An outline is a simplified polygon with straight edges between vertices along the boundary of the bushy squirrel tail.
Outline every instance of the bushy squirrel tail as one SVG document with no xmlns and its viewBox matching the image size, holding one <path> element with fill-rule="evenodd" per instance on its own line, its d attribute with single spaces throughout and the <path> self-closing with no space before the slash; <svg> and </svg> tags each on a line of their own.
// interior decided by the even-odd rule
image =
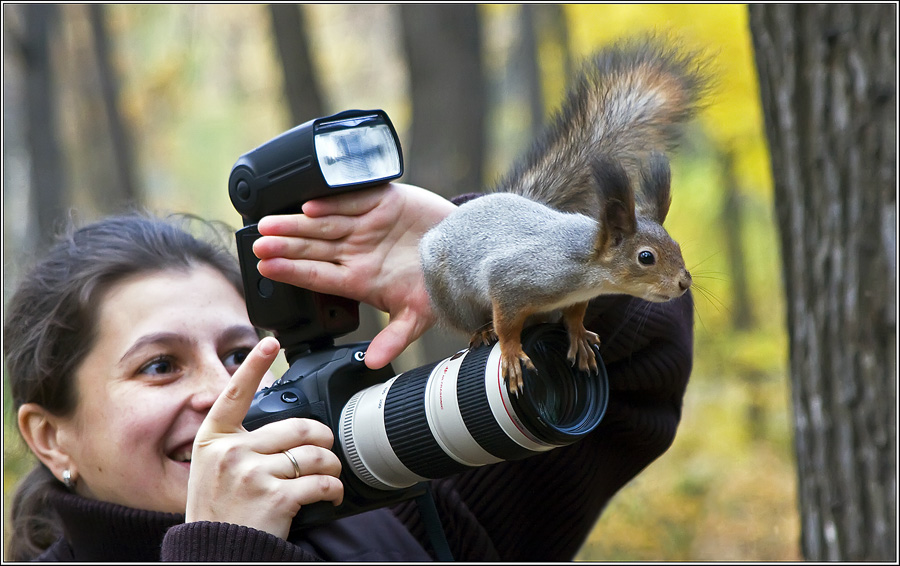
<svg viewBox="0 0 900 566">
<path fill-rule="evenodd" d="M 600 213 L 596 185 L 592 178 L 592 161 L 599 156 L 618 161 L 625 169 L 634 186 L 638 185 L 642 163 L 647 160 L 651 152 L 667 153 L 677 145 L 684 125 L 695 115 L 710 84 L 706 55 L 680 48 L 674 40 L 655 36 L 644 36 L 627 40 L 599 50 L 586 61 L 579 76 L 574 81 L 561 108 L 527 154 L 493 190 L 497 192 L 513 192 L 565 212 L 578 212 L 595 217 Z M 641 209 L 641 194 L 635 194 L 636 208 Z"/>
</svg>

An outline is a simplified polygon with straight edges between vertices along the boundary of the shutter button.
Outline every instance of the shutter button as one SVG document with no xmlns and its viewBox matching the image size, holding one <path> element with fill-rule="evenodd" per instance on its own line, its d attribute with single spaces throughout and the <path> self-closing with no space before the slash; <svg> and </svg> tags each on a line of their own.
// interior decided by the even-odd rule
<svg viewBox="0 0 900 566">
<path fill-rule="evenodd" d="M 299 398 L 295 393 L 289 391 L 283 393 L 281 397 L 282 401 L 286 403 L 294 403 L 298 402 Z"/>
</svg>

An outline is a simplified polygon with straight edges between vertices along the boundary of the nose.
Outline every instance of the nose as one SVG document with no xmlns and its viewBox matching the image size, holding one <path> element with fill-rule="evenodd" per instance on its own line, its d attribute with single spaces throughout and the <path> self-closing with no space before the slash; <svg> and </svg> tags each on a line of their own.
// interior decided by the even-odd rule
<svg viewBox="0 0 900 566">
<path fill-rule="evenodd" d="M 191 400 L 192 408 L 197 411 L 203 412 L 209 409 L 224 389 L 231 376 L 222 363 L 217 358 L 215 363 L 208 363 L 198 370 L 193 379 L 193 388 Z"/>
<path fill-rule="evenodd" d="M 692 279 L 691 275 L 689 271 L 685 270 L 679 282 L 679 286 L 683 293 L 685 291 L 692 285 Z"/>
</svg>

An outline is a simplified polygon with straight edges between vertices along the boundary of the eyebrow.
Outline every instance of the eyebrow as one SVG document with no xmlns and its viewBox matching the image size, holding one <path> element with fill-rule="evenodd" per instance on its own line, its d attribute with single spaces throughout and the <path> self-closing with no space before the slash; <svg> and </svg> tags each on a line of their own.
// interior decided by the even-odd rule
<svg viewBox="0 0 900 566">
<path fill-rule="evenodd" d="M 163 344 L 168 345 L 175 345 L 192 344 L 197 341 L 193 338 L 180 333 L 164 331 L 145 335 L 141 337 L 132 344 L 117 363 L 120 365 L 136 352 L 149 345 Z M 223 341 L 227 342 L 236 340 L 251 339 L 255 341 L 259 341 L 259 335 L 254 327 L 246 325 L 234 325 L 223 330 L 217 337 L 217 341 Z"/>
</svg>

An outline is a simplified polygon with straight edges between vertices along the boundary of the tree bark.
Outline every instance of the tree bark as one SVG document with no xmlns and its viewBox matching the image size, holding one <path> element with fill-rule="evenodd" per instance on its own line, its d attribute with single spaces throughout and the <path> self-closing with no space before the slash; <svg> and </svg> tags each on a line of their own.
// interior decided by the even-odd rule
<svg viewBox="0 0 900 566">
<path fill-rule="evenodd" d="M 542 85 L 539 52 L 539 39 L 537 31 L 536 12 L 539 8 L 534 4 L 523 4 L 518 7 L 519 15 L 519 27 L 520 39 L 517 52 L 513 56 L 514 65 L 519 67 L 529 110 L 532 138 L 537 136 L 544 123 L 545 113 L 545 104 Z"/>
<path fill-rule="evenodd" d="M 133 145 L 131 135 L 120 110 L 119 99 L 119 81 L 112 63 L 110 44 L 105 19 L 105 6 L 101 4 L 88 4 L 87 9 L 92 32 L 98 74 L 100 81 L 103 105 L 109 129 L 112 154 L 118 182 L 111 195 L 112 199 L 102 198 L 97 202 L 100 209 L 106 212 L 115 212 L 122 208 L 138 205 L 142 199 L 134 171 L 135 162 Z"/>
<path fill-rule="evenodd" d="M 38 252 L 49 245 L 63 220 L 67 202 L 63 152 L 60 143 L 57 121 L 56 91 L 53 76 L 50 49 L 50 39 L 58 30 L 59 7 L 53 4 L 29 4 L 24 7 L 24 30 L 22 48 L 25 63 L 27 118 L 27 134 L 31 166 L 31 209 L 36 225 Z"/>
<path fill-rule="evenodd" d="M 301 6 L 293 4 L 271 4 L 269 8 L 274 35 L 284 74 L 284 90 L 294 126 L 323 115 L 325 111 L 322 97 L 315 74 L 306 32 L 305 21 Z"/>
<path fill-rule="evenodd" d="M 404 157 L 409 182 L 420 185 L 445 196 L 481 190 L 485 143 L 485 91 L 481 62 L 481 41 L 477 4 L 401 4 L 400 11 L 406 56 L 409 64 L 412 101 L 412 127 Z"/>
<path fill-rule="evenodd" d="M 731 283 L 731 293 L 732 297 L 731 318 L 732 327 L 736 330 L 743 331 L 753 328 L 755 324 L 752 307 L 752 301 L 749 290 L 743 241 L 744 225 L 741 202 L 741 193 L 735 168 L 734 149 L 721 150 L 720 159 L 723 169 L 723 187 L 724 195 L 721 212 L 721 219 L 729 269 L 728 278 Z"/>
<path fill-rule="evenodd" d="M 750 18 L 775 183 L 775 204 L 780 232 L 790 345 L 790 363 L 801 520 L 801 548 L 806 559 L 816 561 L 896 561 L 896 298 L 896 89 L 896 5 L 887 4 L 750 4 Z"/>
</svg>

